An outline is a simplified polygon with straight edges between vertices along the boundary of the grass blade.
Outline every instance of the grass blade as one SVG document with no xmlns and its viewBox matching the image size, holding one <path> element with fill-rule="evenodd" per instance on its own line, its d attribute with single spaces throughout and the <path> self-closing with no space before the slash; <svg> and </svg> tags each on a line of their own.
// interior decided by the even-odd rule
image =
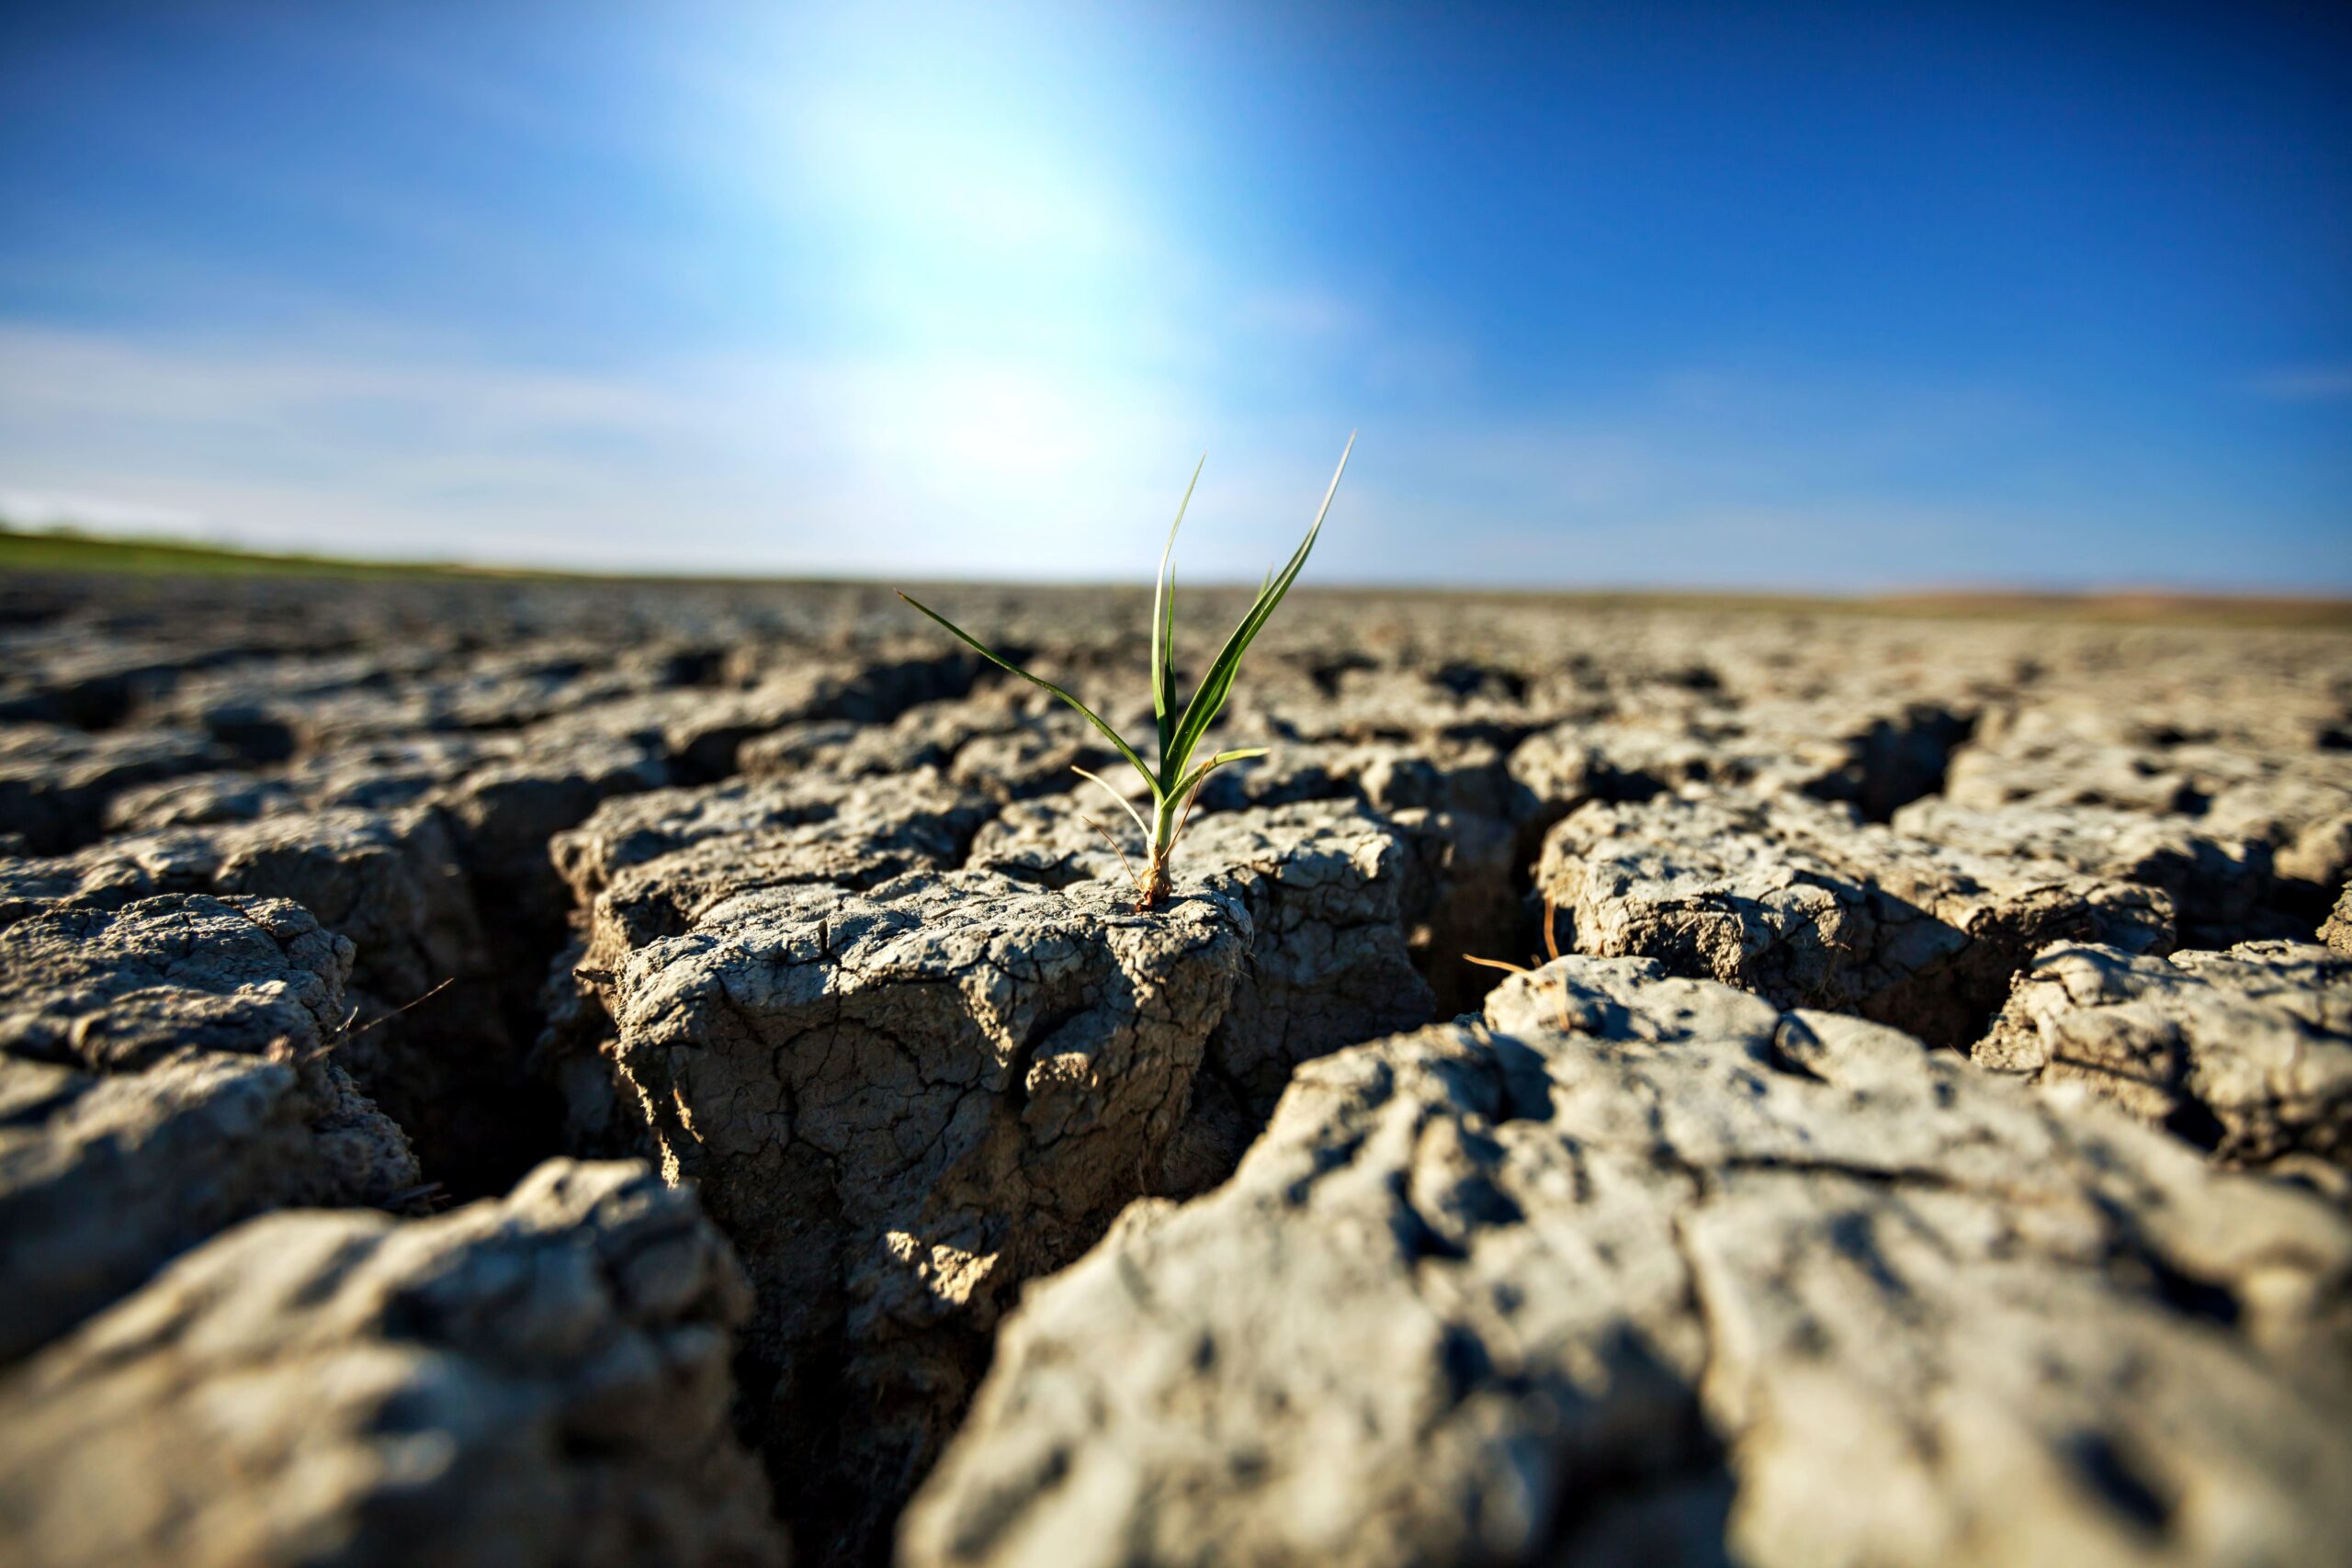
<svg viewBox="0 0 2352 1568">
<path fill-rule="evenodd" d="M 1173 663 L 1173 588 L 1172 548 L 1205 461 L 1205 452 L 1199 459 L 1176 513 L 1164 549 L 1155 592 L 1152 661 L 1156 721 L 1162 760 L 1178 716 Z"/>
<path fill-rule="evenodd" d="M 1283 571 L 1265 587 L 1207 671 L 1176 728 L 1172 750 L 1161 759 L 1165 770 L 1172 754 L 1174 768 L 1182 769 L 1225 703 L 1248 647 L 1289 589 L 1305 564 L 1322 526 L 1356 438 L 1351 434 L 1312 525 Z"/>
<path fill-rule="evenodd" d="M 1151 841 L 1151 829 L 1133 803 L 1098 775 L 1082 767 L 1073 766 L 1072 771 L 1095 784 L 1120 805 L 1136 823 L 1147 844 Z"/>
<path fill-rule="evenodd" d="M 1181 795 L 1198 786 L 1210 772 L 1219 766 L 1234 761 L 1261 757 L 1269 754 L 1269 747 L 1256 747 L 1232 750 L 1215 754 L 1187 774 L 1175 794 Z"/>
<path fill-rule="evenodd" d="M 1084 716 L 1144 778 L 1153 790 L 1156 797 L 1160 794 L 1159 782 L 1136 753 L 1109 724 L 1071 693 L 1004 660 L 941 615 L 900 591 L 899 597 L 993 663 L 1013 674 L 1049 692 Z"/>
<path fill-rule="evenodd" d="M 1188 484 L 1168 536 L 1156 581 L 1150 637 L 1150 663 L 1154 713 L 1161 764 L 1164 769 L 1177 714 L 1172 661 L 1172 548 L 1205 459 L 1204 452 Z"/>
</svg>

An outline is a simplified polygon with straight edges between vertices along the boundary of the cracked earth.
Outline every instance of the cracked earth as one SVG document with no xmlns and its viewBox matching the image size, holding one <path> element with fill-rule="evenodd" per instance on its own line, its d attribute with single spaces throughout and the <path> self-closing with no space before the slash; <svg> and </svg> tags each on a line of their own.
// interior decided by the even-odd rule
<svg viewBox="0 0 2352 1568">
<path fill-rule="evenodd" d="M 1084 725 L 863 587 L 23 580 L 0 588 L 0 1542 L 26 1563 L 948 1564 L 2333 1563 L 2352 1523 L 2352 639 L 2334 633 L 1299 592 L 1261 637 L 1212 743 L 1272 747 L 1204 790 L 1167 906 L 1141 916 L 1070 771 L 1116 763 Z M 1143 595 L 965 588 L 938 604 L 1134 732 L 1148 732 Z"/>
</svg>

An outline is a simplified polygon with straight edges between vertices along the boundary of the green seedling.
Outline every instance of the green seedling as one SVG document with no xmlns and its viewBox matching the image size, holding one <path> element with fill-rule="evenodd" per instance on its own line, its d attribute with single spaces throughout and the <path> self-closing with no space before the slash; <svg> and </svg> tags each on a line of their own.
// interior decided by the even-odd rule
<svg viewBox="0 0 2352 1568">
<path fill-rule="evenodd" d="M 1074 770 L 1115 799 L 1145 835 L 1144 868 L 1138 873 L 1114 838 L 1095 824 L 1118 852 L 1137 891 L 1137 912 L 1148 910 L 1170 895 L 1171 860 L 1204 781 L 1218 766 L 1267 754 L 1264 747 L 1223 750 L 1193 762 L 1202 740 L 1228 699 L 1244 654 L 1303 569 L 1316 541 L 1352 448 L 1351 434 L 1313 524 L 1286 565 L 1267 576 L 1246 615 L 1226 641 L 1189 701 L 1179 705 L 1173 663 L 1173 545 L 1201 469 L 1197 464 L 1168 536 L 1156 581 L 1150 633 L 1150 663 L 1159 764 L 1154 768 L 1101 716 L 1069 691 L 1005 660 L 941 615 L 901 592 L 901 598 L 998 666 L 1049 692 L 1086 718 L 1148 784 L 1153 810 L 1148 823 L 1132 802 L 1091 771 Z"/>
</svg>

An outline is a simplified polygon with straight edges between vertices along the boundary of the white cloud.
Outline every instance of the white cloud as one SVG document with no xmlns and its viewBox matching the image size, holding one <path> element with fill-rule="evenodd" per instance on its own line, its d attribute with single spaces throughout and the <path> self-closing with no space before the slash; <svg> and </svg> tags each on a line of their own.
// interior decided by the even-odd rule
<svg viewBox="0 0 2352 1568">
<path fill-rule="evenodd" d="M 2309 554 L 2256 560 L 2237 536 L 2201 527 L 2210 500 L 2150 481 L 2087 496 L 2040 480 L 1991 498 L 1938 490 L 1940 473 L 2014 471 L 2038 421 L 2030 406 L 1964 389 L 1772 384 L 1725 373 L 1668 376 L 1600 404 L 1498 418 L 1444 394 L 1384 405 L 1359 377 L 1276 399 L 1139 367 L 983 354 L 706 355 L 593 373 L 514 364 L 449 350 L 395 352 L 389 332 L 338 330 L 274 344 L 133 336 L 0 322 L 0 511 L 28 520 L 360 555 L 663 570 L 1133 580 L 1148 575 L 1160 531 L 1197 453 L 1211 453 L 1181 558 L 1189 581 L 1253 580 L 1307 521 L 1358 400 L 1374 405 L 1313 579 L 1484 584 L 1861 586 L 1960 579 L 2060 581 L 2167 575 L 2133 544 L 2153 525 L 2203 544 L 2169 575 L 2311 576 Z"/>
<path fill-rule="evenodd" d="M 2352 365 L 2279 367 L 2252 377 L 2246 388 L 2259 397 L 2284 402 L 2328 401 L 2352 398 Z"/>
<path fill-rule="evenodd" d="M 983 571 L 1102 576 L 1129 570 L 1132 544 L 1106 521 L 1157 515 L 1177 461 L 1197 442 L 1204 417 L 1148 382 L 985 359 L 705 357 L 611 375 L 559 374 L 472 359 L 347 359 L 324 348 L 266 350 L 0 324 L 0 484 L 17 496 L 42 496 L 42 519 L 109 526 L 199 519 L 250 541 L 376 553 L 707 570 Z"/>
<path fill-rule="evenodd" d="M 12 526 L 38 529 L 62 528 L 88 529 L 103 533 L 216 538 L 227 537 L 217 521 L 176 508 L 128 503 L 105 496 L 0 489 L 0 518 Z"/>
</svg>

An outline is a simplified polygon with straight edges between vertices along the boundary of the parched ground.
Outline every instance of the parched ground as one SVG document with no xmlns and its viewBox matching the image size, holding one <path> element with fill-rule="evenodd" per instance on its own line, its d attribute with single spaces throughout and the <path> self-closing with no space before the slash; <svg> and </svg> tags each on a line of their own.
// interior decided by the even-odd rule
<svg viewBox="0 0 2352 1568">
<path fill-rule="evenodd" d="M 1116 765 L 1091 728 L 870 587 L 17 575 L 0 579 L 0 1557 L 36 1564 L 461 1563 L 2331 1563 L 2352 1529 L 2352 636 L 2333 628 L 1486 597 L 1298 592 L 1261 638 L 1212 744 L 1272 746 L 1202 791 L 1167 907 L 1138 915 L 1104 824 L 1135 854 L 1135 829 L 1071 772 Z M 1141 593 L 944 587 L 931 602 L 1139 736 L 1150 733 Z M 1181 652 L 1198 664 L 1240 601 L 1180 593 Z"/>
</svg>

